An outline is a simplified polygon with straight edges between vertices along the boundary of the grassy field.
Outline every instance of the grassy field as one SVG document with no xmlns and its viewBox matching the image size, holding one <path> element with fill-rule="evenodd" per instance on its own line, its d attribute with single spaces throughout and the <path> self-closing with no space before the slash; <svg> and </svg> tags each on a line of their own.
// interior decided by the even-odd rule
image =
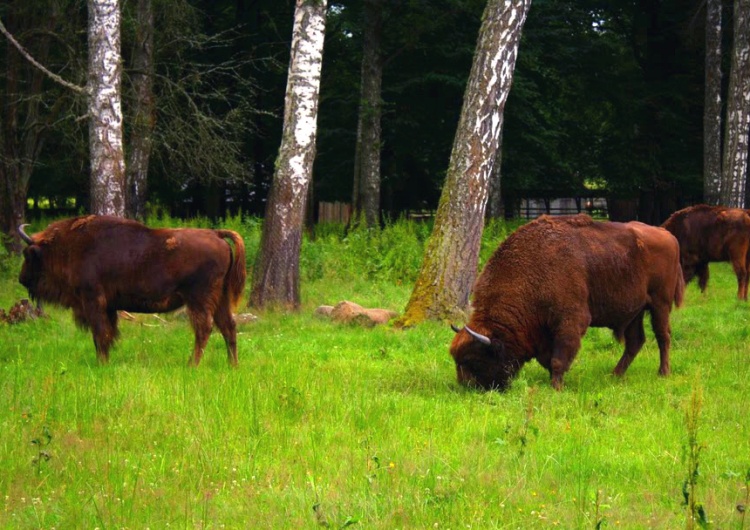
<svg viewBox="0 0 750 530">
<path fill-rule="evenodd" d="M 266 313 L 239 330 L 240 369 L 228 369 L 222 337 L 213 335 L 200 368 L 187 368 L 193 338 L 187 322 L 178 315 L 121 322 L 122 335 L 107 366 L 97 366 L 91 335 L 76 329 L 69 312 L 49 307 L 49 318 L 15 325 L 0 324 L 0 528 L 319 528 L 593 528 L 689 528 L 704 516 L 714 529 L 750 529 L 750 519 L 737 507 L 750 505 L 750 368 L 750 305 L 735 300 L 736 282 L 727 264 L 712 264 L 710 287 L 704 296 L 691 284 L 683 307 L 673 314 L 672 376 L 658 378 L 658 351 L 652 336 L 623 379 L 609 375 L 622 351 L 608 330 L 590 329 L 561 393 L 550 389 L 548 374 L 536 364 L 527 365 L 507 393 L 467 391 L 457 385 L 448 347 L 453 334 L 447 325 L 432 323 L 405 331 L 386 327 L 368 329 L 336 324 L 313 316 L 314 307 L 344 300 L 401 311 L 408 299 L 428 228 L 401 222 L 373 234 L 360 230 L 345 236 L 340 228 L 330 227 L 302 245 L 303 309 L 297 314 Z M 0 260 L 0 307 L 7 308 L 26 293 L 16 281 L 20 260 Z M 254 256 L 259 234 L 257 223 L 228 222 L 245 235 L 250 257 Z M 488 229 L 482 255 L 484 260 L 510 228 L 498 224 Z"/>
</svg>

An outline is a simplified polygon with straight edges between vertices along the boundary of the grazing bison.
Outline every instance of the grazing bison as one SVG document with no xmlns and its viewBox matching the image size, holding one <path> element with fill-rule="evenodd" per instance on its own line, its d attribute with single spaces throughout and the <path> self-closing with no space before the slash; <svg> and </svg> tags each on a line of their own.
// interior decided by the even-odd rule
<svg viewBox="0 0 750 530">
<path fill-rule="evenodd" d="M 23 251 L 24 261 L 19 277 L 19 282 L 28 289 L 30 297 L 72 309 L 75 320 L 80 327 L 92 330 L 97 356 L 100 362 L 107 362 L 110 347 L 118 336 L 117 310 L 133 312 L 168 312 L 185 305 L 195 334 L 195 344 L 191 364 L 199 364 L 214 323 L 219 328 L 227 345 L 229 362 L 237 366 L 236 327 L 232 313 L 243 291 L 246 277 L 244 243 L 238 233 L 228 230 L 188 229 L 151 229 L 137 222 L 114 217 L 91 215 L 53 222 L 42 232 L 29 236 L 19 226 L 19 234 L 28 245 Z M 233 249 L 225 239 L 232 240 Z"/>
<path fill-rule="evenodd" d="M 736 274 L 738 286 L 737 297 L 742 300 L 747 300 L 749 271 L 748 252 L 750 248 L 750 214 L 745 210 L 720 206 L 697 205 L 680 210 L 671 215 L 662 226 L 676 237 L 680 245 L 680 258 L 685 282 L 689 283 L 697 274 L 700 291 L 705 291 L 709 277 L 708 262 L 730 261 Z"/>
<path fill-rule="evenodd" d="M 652 325 L 660 350 L 660 375 L 669 374 L 670 323 L 669 318 L 673 303 L 680 306 L 684 291 L 684 283 L 679 263 L 679 248 L 676 239 L 667 230 L 638 223 L 594 222 L 589 216 L 581 215 L 555 218 L 544 216 L 520 228 L 503 242 L 488 262 L 476 283 L 473 296 L 473 311 L 466 327 L 456 331 L 450 350 L 455 362 L 459 382 L 488 389 L 505 389 L 524 363 L 534 358 L 550 372 L 552 387 L 562 389 L 563 378 L 579 350 L 582 338 L 590 326 L 611 328 L 618 339 L 625 341 L 625 351 L 614 370 L 617 375 L 623 374 L 645 342 L 643 320 L 646 309 L 650 312 Z"/>
</svg>

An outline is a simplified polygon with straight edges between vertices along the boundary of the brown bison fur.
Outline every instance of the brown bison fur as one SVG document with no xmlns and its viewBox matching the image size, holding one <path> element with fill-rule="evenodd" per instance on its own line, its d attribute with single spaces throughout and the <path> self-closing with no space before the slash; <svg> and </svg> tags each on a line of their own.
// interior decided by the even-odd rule
<svg viewBox="0 0 750 530">
<path fill-rule="evenodd" d="M 237 233 L 229 230 L 189 229 L 151 229 L 137 222 L 114 217 L 92 215 L 53 222 L 43 231 L 30 237 L 18 229 L 28 245 L 24 250 L 24 261 L 19 278 L 32 298 L 72 309 L 76 324 L 92 331 L 98 359 L 102 362 L 108 361 L 110 347 L 118 336 L 118 311 L 156 313 L 172 311 L 186 304 L 195 336 L 195 344 L 191 363 L 198 366 L 214 323 L 219 328 L 226 342 L 229 361 L 233 366 L 237 364 L 236 326 L 232 314 L 242 294 L 246 278 L 244 242 Z M 226 239 L 232 241 L 233 251 Z"/>
<path fill-rule="evenodd" d="M 697 274 L 700 291 L 705 291 L 709 277 L 708 262 L 730 261 L 736 274 L 738 286 L 737 297 L 742 300 L 747 300 L 749 271 L 748 252 L 750 248 L 750 215 L 745 210 L 720 206 L 697 205 L 680 210 L 671 215 L 662 226 L 674 234 L 680 245 L 681 264 L 685 281 L 690 282 Z"/>
<path fill-rule="evenodd" d="M 550 372 L 553 388 L 561 389 L 564 376 L 580 348 L 581 340 L 589 326 L 611 328 L 618 339 L 625 341 L 625 350 L 613 373 L 623 375 L 645 342 L 643 320 L 646 310 L 650 312 L 652 325 L 660 350 L 660 375 L 669 374 L 670 323 L 669 317 L 673 304 L 680 305 L 683 297 L 684 283 L 679 263 L 679 249 L 676 239 L 665 230 L 640 223 L 595 222 L 586 215 L 555 218 L 544 216 L 520 228 L 503 242 L 488 262 L 474 286 L 473 311 L 466 328 L 457 331 L 450 349 L 455 361 L 459 383 L 490 389 L 505 389 L 523 365 L 533 358 Z"/>
</svg>

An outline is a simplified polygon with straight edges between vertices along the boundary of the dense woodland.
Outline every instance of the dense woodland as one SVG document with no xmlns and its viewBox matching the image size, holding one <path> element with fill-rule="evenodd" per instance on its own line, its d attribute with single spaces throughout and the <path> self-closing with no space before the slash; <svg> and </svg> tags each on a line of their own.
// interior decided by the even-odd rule
<svg viewBox="0 0 750 530">
<path fill-rule="evenodd" d="M 524 28 L 511 92 L 506 106 L 502 145 L 502 191 L 506 215 L 511 215 L 521 197 L 608 196 L 613 214 L 659 223 L 675 208 L 703 200 L 703 124 L 706 2 L 693 0 L 535 0 Z M 286 0 L 226 1 L 153 0 L 154 78 L 153 146 L 148 171 L 149 211 L 217 217 L 228 211 L 262 215 L 279 148 L 294 2 Z M 435 210 L 444 179 L 486 0 L 383 0 L 379 2 L 382 77 L 381 208 L 391 219 L 413 210 Z M 84 98 L 36 71 L 2 38 L 3 157 L 5 166 L 29 164 L 28 198 L 33 199 L 29 217 L 40 207 L 87 209 L 89 168 Z M 366 2 L 345 0 L 329 3 L 311 201 L 351 201 L 355 163 Z M 85 83 L 87 6 L 82 0 L 10 1 L 0 4 L 0 17 L 23 46 L 53 72 L 73 83 Z M 134 80 L 140 72 L 133 57 L 141 35 L 137 0 L 122 2 L 123 107 L 126 151 L 134 122 Z M 723 2 L 724 73 L 729 70 L 733 2 Z"/>
</svg>

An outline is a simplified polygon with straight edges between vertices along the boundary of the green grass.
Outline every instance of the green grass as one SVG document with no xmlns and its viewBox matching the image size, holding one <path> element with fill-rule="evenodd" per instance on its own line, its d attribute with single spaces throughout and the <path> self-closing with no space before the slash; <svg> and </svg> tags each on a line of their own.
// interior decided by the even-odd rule
<svg viewBox="0 0 750 530">
<path fill-rule="evenodd" d="M 591 329 L 560 393 L 551 390 L 548 374 L 536 364 L 526 366 L 507 393 L 468 391 L 458 386 L 448 348 L 453 332 L 445 325 L 431 323 L 406 331 L 385 327 L 366 329 L 332 323 L 311 315 L 315 306 L 346 300 L 401 311 L 406 304 L 428 228 L 397 221 L 382 231 L 322 229 L 303 245 L 303 309 L 297 314 L 267 313 L 239 330 L 239 370 L 228 369 L 222 337 L 214 334 L 199 369 L 186 367 L 193 340 L 188 323 L 177 315 L 121 323 L 122 335 L 107 366 L 97 366 L 91 335 L 76 329 L 68 311 L 50 308 L 48 319 L 0 327 L 0 528 L 428 528 L 686 528 L 690 525 L 682 489 L 690 473 L 687 414 L 694 393 L 703 397 L 694 438 L 700 446 L 695 495 L 715 529 L 750 529 L 735 506 L 746 503 L 750 468 L 749 305 L 735 300 L 735 279 L 727 264 L 714 264 L 707 294 L 690 285 L 684 306 L 673 315 L 672 376 L 658 378 L 658 351 L 652 336 L 623 379 L 609 375 L 622 351 L 607 330 Z M 0 261 L 0 308 L 26 295 L 16 281 L 20 260 Z M 246 238 L 251 262 L 258 245 L 258 223 L 232 221 Z M 485 258 L 507 231 L 494 226 L 482 250 Z"/>
</svg>

